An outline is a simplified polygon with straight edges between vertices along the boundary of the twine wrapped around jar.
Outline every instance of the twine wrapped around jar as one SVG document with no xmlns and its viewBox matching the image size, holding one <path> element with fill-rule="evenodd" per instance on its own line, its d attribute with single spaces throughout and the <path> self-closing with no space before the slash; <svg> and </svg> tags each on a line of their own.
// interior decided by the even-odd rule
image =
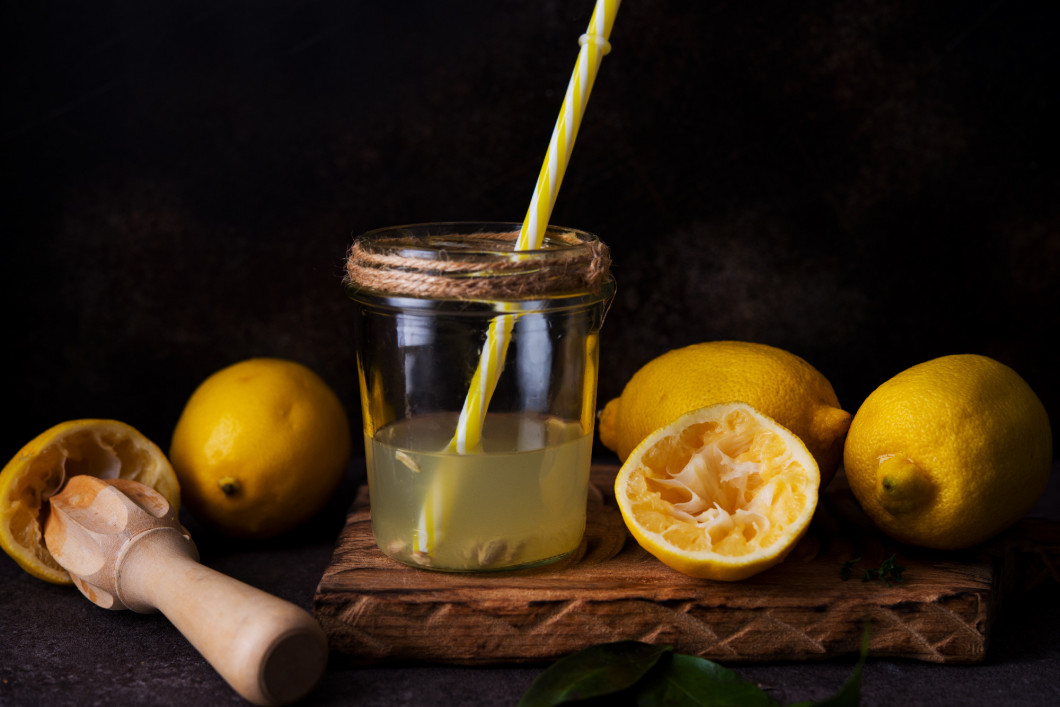
<svg viewBox="0 0 1060 707">
<path fill-rule="evenodd" d="M 439 299 L 474 300 L 515 300 L 573 292 L 598 292 L 610 279 L 610 254 L 607 246 L 594 237 L 568 231 L 550 230 L 541 249 L 530 251 L 515 251 L 519 231 L 425 236 L 410 234 L 395 235 L 393 229 L 374 238 L 371 233 L 355 240 L 348 252 L 345 281 L 347 287 L 395 295 Z"/>
</svg>

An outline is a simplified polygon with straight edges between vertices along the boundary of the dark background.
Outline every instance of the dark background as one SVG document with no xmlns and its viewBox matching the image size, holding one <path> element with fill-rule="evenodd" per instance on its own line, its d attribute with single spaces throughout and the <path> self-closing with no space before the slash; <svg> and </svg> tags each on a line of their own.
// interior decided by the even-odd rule
<svg viewBox="0 0 1060 707">
<path fill-rule="evenodd" d="M 107 417 L 125 420 L 165 447 L 187 395 L 211 372 L 243 358 L 265 355 L 297 359 L 318 371 L 340 393 L 360 441 L 351 306 L 341 287 L 343 257 L 352 235 L 371 228 L 427 220 L 522 220 L 593 2 L 582 1 L 212 2 L 4 3 L 0 20 L 3 207 L 2 311 L 5 409 L 0 455 L 7 459 L 42 429 L 68 418 Z M 1008 363 L 1038 391 L 1054 422 L 1060 417 L 1060 382 L 1052 340 L 1059 334 L 1060 176 L 1057 151 L 1060 2 L 866 0 L 744 3 L 667 0 L 625 0 L 551 221 L 596 232 L 612 247 L 619 292 L 603 332 L 599 403 L 617 395 L 636 368 L 668 348 L 727 337 L 769 343 L 803 356 L 831 379 L 843 407 L 853 412 L 875 386 L 910 365 L 944 354 L 976 351 Z"/>
</svg>

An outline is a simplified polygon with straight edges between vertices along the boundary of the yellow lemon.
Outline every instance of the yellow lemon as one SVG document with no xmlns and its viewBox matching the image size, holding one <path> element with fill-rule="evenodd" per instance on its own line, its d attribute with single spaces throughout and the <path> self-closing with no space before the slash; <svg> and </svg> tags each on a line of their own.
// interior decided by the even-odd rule
<svg viewBox="0 0 1060 707">
<path fill-rule="evenodd" d="M 942 549 L 964 548 L 987 540 L 1026 514 L 1046 489 L 1052 458 L 1052 442 L 1048 416 L 1038 397 L 1016 372 L 998 361 L 979 355 L 966 354 L 945 356 L 911 367 L 885 382 L 869 395 L 856 413 L 845 444 L 844 467 L 852 490 L 867 514 L 881 530 L 901 542 Z"/>
<path fill-rule="evenodd" d="M 71 476 L 86 474 L 105 479 L 122 478 L 135 480 L 157 490 L 177 510 L 180 503 L 180 489 L 176 475 L 162 451 L 133 427 L 115 420 L 81 419 L 60 423 L 43 432 L 23 447 L 0 472 L 0 546 L 33 576 L 58 584 L 71 584 L 70 576 L 51 556 L 43 540 L 43 523 L 49 498 L 59 492 Z"/>
<path fill-rule="evenodd" d="M 694 577 L 727 581 L 742 580 L 781 562 L 809 527 L 818 499 L 820 478 L 817 464 L 802 441 L 788 430 L 745 403 L 723 403 L 687 413 L 647 437 L 628 457 L 615 479 L 616 498 L 627 527 L 639 544 L 669 567 Z"/>
<path fill-rule="evenodd" d="M 840 461 L 844 436 L 852 416 L 841 409 L 833 388 L 827 379 L 802 358 L 781 349 L 762 344 L 736 341 L 711 341 L 672 350 L 652 360 L 634 374 L 619 397 L 608 402 L 601 413 L 599 431 L 601 442 L 624 461 L 636 445 L 653 431 L 671 422 L 684 413 L 713 404 L 735 401 L 745 402 L 796 434 L 805 444 L 817 461 L 824 485 L 832 478 Z"/>
<path fill-rule="evenodd" d="M 272 358 L 254 358 L 226 367 L 207 378 L 191 395 L 175 427 L 169 455 L 182 487 L 185 501 L 193 516 L 227 535 L 257 538 L 273 537 L 296 527 L 318 512 L 339 484 L 352 454 L 348 418 L 336 394 L 316 373 L 300 363 Z"/>
</svg>

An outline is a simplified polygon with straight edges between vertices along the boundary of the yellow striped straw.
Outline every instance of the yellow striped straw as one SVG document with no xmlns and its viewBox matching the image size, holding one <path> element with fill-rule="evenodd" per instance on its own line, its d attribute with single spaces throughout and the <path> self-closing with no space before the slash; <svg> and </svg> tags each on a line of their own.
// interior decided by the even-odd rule
<svg viewBox="0 0 1060 707">
<path fill-rule="evenodd" d="M 610 51 L 609 38 L 621 0 L 597 0 L 587 30 L 579 39 L 580 49 L 520 233 L 514 249 L 521 251 L 540 249 L 555 202 L 602 58 Z M 516 315 L 502 313 L 492 319 L 454 434 L 447 451 L 458 454 L 472 453 L 478 450 L 487 409 L 503 367 Z M 429 490 L 420 515 L 413 551 L 429 554 L 440 539 L 452 496 L 456 491 L 454 481 L 438 476 L 442 486 Z M 507 307 L 502 303 L 498 308 L 503 312 Z"/>
<path fill-rule="evenodd" d="M 609 38 L 621 0 L 597 0 L 587 31 L 579 38 L 580 50 L 568 86 L 515 248 L 519 251 L 540 249 L 545 233 L 602 58 L 610 51 Z M 476 370 L 473 376 L 450 449 L 458 453 L 466 453 L 476 448 L 480 442 L 482 426 L 488 405 L 503 366 L 514 321 L 514 315 L 502 314 L 491 321 Z"/>
<path fill-rule="evenodd" d="M 609 39 L 620 0 L 597 0 L 587 31 L 579 38 L 580 50 L 537 182 L 533 196 L 522 226 L 516 250 L 524 250 L 540 248 L 573 147 L 602 58 L 610 51 Z"/>
</svg>

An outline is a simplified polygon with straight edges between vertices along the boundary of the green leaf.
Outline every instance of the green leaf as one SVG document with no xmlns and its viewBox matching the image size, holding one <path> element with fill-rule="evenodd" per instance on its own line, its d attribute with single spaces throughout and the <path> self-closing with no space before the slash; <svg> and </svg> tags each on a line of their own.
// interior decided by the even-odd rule
<svg viewBox="0 0 1060 707">
<path fill-rule="evenodd" d="M 670 647 L 661 647 L 635 641 L 624 641 L 594 646 L 570 655 L 558 661 L 538 676 L 518 704 L 522 707 L 552 707 L 556 705 L 577 703 L 581 706 L 620 707 L 627 704 L 643 707 L 779 707 L 779 703 L 762 690 L 736 673 L 706 659 L 674 653 Z M 800 702 L 789 707 L 859 707 L 862 672 L 868 656 L 870 628 L 866 626 L 862 639 L 860 657 L 851 674 L 834 696 L 815 702 Z"/>
<path fill-rule="evenodd" d="M 645 678 L 639 688 L 638 707 L 777 707 L 778 703 L 754 684 L 740 677 L 736 673 L 706 659 L 682 654 L 674 654 L 660 662 Z"/>
<path fill-rule="evenodd" d="M 897 563 L 896 553 L 892 555 L 882 562 L 880 568 L 872 568 L 864 569 L 863 582 L 867 582 L 876 579 L 880 579 L 889 587 L 893 586 L 892 582 L 901 583 L 904 579 L 902 574 L 907 568 Z M 849 580 L 853 567 L 862 560 L 858 557 L 843 562 L 840 571 L 840 576 L 843 581 Z"/>
<path fill-rule="evenodd" d="M 519 707 L 550 707 L 579 700 L 584 700 L 621 691 L 637 683 L 659 660 L 663 655 L 673 650 L 668 646 L 658 646 L 636 641 L 622 641 L 592 646 L 560 659 L 537 677 L 518 703 Z"/>
</svg>

